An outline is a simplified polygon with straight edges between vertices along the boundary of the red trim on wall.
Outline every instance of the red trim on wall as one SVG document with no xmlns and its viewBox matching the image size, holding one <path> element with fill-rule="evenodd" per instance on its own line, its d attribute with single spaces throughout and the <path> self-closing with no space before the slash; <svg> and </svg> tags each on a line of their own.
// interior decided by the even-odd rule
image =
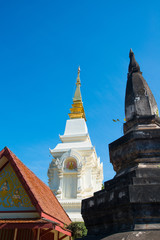
<svg viewBox="0 0 160 240">
<path fill-rule="evenodd" d="M 41 212 L 41 218 L 45 218 L 49 220 L 57 223 L 61 225 L 59 226 L 62 226 L 63 228 L 64 224 L 64 223 L 55 218 L 54 217 L 47 214 L 43 212 Z"/>
<path fill-rule="evenodd" d="M 64 229 L 59 226 L 56 225 L 55 227 L 55 231 L 56 229 L 57 231 L 62 233 L 68 236 L 72 236 L 72 233 L 68 230 Z"/>
<path fill-rule="evenodd" d="M 4 228 L 4 229 L 8 228 L 6 229 L 12 229 L 16 228 L 21 229 L 31 229 L 44 228 L 51 229 L 55 229 L 54 224 L 49 222 L 47 223 L 10 223 L 0 224 L 0 229 Z"/>
<path fill-rule="evenodd" d="M 52 229 L 46 229 L 48 230 L 43 230 L 43 231 L 40 235 L 40 237 L 44 237 L 44 236 L 52 231 Z"/>
<path fill-rule="evenodd" d="M 5 228 L 6 224 L 7 223 L 2 223 L 4 224 L 0 224 L 0 229 Z"/>
<path fill-rule="evenodd" d="M 69 236 L 65 235 L 60 238 L 57 240 L 62 240 L 67 237 Z"/>
</svg>

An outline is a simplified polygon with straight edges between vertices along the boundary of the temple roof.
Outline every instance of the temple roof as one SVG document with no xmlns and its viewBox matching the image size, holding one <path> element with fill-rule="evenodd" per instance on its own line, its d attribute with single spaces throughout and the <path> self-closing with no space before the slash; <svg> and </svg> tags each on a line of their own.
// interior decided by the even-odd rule
<svg viewBox="0 0 160 240">
<path fill-rule="evenodd" d="M 133 117 L 138 116 L 147 116 L 158 115 L 158 109 L 157 104 L 153 95 L 147 83 L 143 77 L 141 70 L 140 72 L 140 67 L 136 60 L 135 61 L 135 56 L 131 48 L 129 55 L 130 59 L 130 61 L 128 71 L 128 77 L 126 90 L 125 103 L 125 111 L 126 121 L 130 121 Z"/>
<path fill-rule="evenodd" d="M 20 181 L 25 188 L 27 193 L 31 200 L 33 205 L 36 206 L 37 211 L 40 213 L 41 217 L 44 217 L 48 219 L 52 218 L 53 219 L 58 223 L 63 226 L 65 224 L 69 225 L 71 222 L 70 218 L 68 216 L 48 186 L 43 182 L 29 169 L 23 164 L 13 152 L 6 147 L 0 152 L 0 166 L 2 169 L 2 166 L 6 164 L 3 157 L 6 157 L 8 161 L 9 162 L 16 173 Z"/>
</svg>

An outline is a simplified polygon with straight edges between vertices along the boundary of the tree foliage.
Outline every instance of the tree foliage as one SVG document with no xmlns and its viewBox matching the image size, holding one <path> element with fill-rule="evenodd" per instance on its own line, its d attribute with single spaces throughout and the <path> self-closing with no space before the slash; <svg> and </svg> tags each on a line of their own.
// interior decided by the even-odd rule
<svg viewBox="0 0 160 240">
<path fill-rule="evenodd" d="M 87 235 L 87 230 L 85 226 L 84 222 L 72 222 L 67 228 L 72 231 L 73 237 L 73 239 L 79 238 L 83 238 L 82 237 Z"/>
</svg>

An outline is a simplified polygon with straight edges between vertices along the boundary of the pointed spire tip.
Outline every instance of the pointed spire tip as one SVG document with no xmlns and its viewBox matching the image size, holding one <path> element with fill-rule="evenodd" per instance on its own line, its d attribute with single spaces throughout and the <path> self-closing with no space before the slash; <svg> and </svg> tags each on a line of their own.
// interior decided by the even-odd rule
<svg viewBox="0 0 160 240">
<path fill-rule="evenodd" d="M 129 57 L 132 57 L 130 56 L 134 54 L 132 48 L 130 48 Z"/>
<path fill-rule="evenodd" d="M 78 68 L 78 72 L 76 85 L 79 84 L 80 84 L 80 65 Z"/>
<path fill-rule="evenodd" d="M 130 61 L 129 65 L 128 72 L 132 74 L 133 72 L 137 72 L 142 73 L 140 71 L 140 67 L 135 58 L 135 56 L 132 49 L 130 49 L 129 55 Z"/>
<path fill-rule="evenodd" d="M 69 115 L 70 119 L 79 118 L 84 118 L 86 121 L 83 105 L 81 94 L 80 88 L 81 84 L 80 79 L 80 65 L 78 68 L 78 72 L 76 84 L 76 89 L 73 100 L 72 108 L 71 109 L 70 108 L 71 112 Z"/>
</svg>

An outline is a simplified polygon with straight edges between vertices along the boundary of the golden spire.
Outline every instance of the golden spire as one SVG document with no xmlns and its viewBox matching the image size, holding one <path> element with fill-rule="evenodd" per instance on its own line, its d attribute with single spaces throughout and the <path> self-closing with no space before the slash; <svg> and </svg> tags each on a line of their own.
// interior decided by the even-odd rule
<svg viewBox="0 0 160 240">
<path fill-rule="evenodd" d="M 71 119 L 80 118 L 84 118 L 86 121 L 85 114 L 83 106 L 82 98 L 80 88 L 81 84 L 80 79 L 80 67 L 78 67 L 78 73 L 76 85 L 76 89 L 73 100 L 72 108 L 70 109 L 71 113 L 69 113 L 70 120 Z"/>
</svg>

